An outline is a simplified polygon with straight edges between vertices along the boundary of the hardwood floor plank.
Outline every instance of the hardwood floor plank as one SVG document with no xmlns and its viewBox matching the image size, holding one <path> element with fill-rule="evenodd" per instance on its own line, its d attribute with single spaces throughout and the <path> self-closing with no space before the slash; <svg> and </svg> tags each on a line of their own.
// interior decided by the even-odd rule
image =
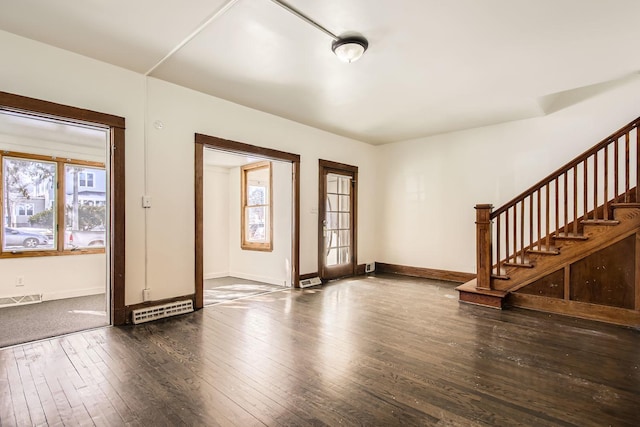
<svg viewBox="0 0 640 427">
<path fill-rule="evenodd" d="M 508 426 L 515 425 L 560 426 L 640 425 L 640 352 L 640 331 L 519 309 L 499 311 L 458 304 L 454 284 L 399 276 L 378 275 L 337 281 L 319 288 L 284 291 L 212 306 L 195 313 L 141 325 L 100 329 L 0 350 L 0 425 L 98 425 L 325 426 L 348 425 L 399 426 Z"/>
<path fill-rule="evenodd" d="M 406 390 L 416 389 L 416 386 L 410 382 L 403 384 L 403 387 L 399 388 L 397 382 L 399 376 L 394 378 L 394 384 L 387 384 L 391 389 L 386 391 L 386 394 L 377 396 L 381 399 L 384 399 L 387 404 L 398 406 L 404 404 L 405 400 L 408 404 L 404 409 L 403 413 L 410 413 L 410 409 L 414 409 L 412 405 L 415 401 L 412 396 L 404 394 Z M 491 419 L 487 420 L 491 423 L 499 422 L 500 420 L 496 420 L 494 414 L 487 411 Z M 367 369 L 369 361 L 363 361 L 360 365 L 360 370 Z M 366 383 L 369 377 L 366 373 L 362 380 L 368 388 L 372 385 Z M 388 366 L 381 365 L 374 368 L 384 371 Z M 324 361 L 328 358 L 324 354 L 323 357 L 318 359 L 316 363 Z M 233 328 L 233 319 L 231 319 L 227 325 L 229 328 Z M 286 354 L 282 354 L 275 357 L 277 359 L 286 358 Z M 455 404 L 467 400 L 462 398 L 452 402 Z M 306 327 L 304 332 L 308 334 L 310 332 L 310 328 Z M 481 412 L 485 409 L 476 408 L 476 412 Z M 333 352 L 340 352 L 338 345 Z M 428 413 L 421 412 L 423 417 L 427 417 Z M 275 343 L 281 343 L 282 339 L 276 339 Z M 391 361 L 386 363 L 393 365 L 395 361 Z M 224 316 L 219 319 L 222 322 L 226 316 Z M 425 401 L 433 400 L 433 396 Z M 320 371 L 325 371 L 325 368 L 320 368 Z M 331 369 L 331 366 L 327 366 L 326 369 Z M 300 336 L 300 341 L 304 338 Z M 449 400 L 453 399 L 450 395 Z M 355 377 L 350 379 L 354 381 Z M 373 372 L 374 376 L 377 372 Z M 439 413 L 443 413 L 440 409 Z M 290 332 L 295 334 L 295 331 Z M 303 346 L 305 344 L 300 342 Z"/>
<path fill-rule="evenodd" d="M 0 425 L 15 425 L 17 424 L 12 402 L 10 381 L 8 375 L 8 370 L 7 366 L 13 358 L 13 354 L 8 351 L 2 351 L 0 354 Z"/>
</svg>

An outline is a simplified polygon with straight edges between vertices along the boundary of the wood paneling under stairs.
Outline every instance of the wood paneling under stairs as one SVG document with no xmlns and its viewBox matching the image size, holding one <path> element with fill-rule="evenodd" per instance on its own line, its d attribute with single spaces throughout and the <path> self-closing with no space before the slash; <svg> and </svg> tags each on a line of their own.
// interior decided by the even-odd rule
<svg viewBox="0 0 640 427">
<path fill-rule="evenodd" d="M 44 425 L 221 426 L 540 426 L 640 426 L 639 331 L 595 322 L 519 309 L 500 311 L 459 304 L 452 284 L 400 276 L 378 275 L 345 279 L 312 290 L 288 290 L 210 307 L 191 314 L 140 325 L 100 329 L 0 350 L 0 425 L 5 426 Z"/>
<path fill-rule="evenodd" d="M 552 239 L 553 246 L 557 253 L 527 253 L 528 268 L 512 267 L 504 271 L 501 278 L 492 277 L 490 290 L 479 290 L 472 281 L 459 287 L 461 301 L 500 308 L 509 305 L 564 314 L 636 327 L 640 327 L 640 265 L 638 249 L 640 245 L 640 205 L 633 203 L 613 205 L 613 216 L 607 221 L 585 221 L 582 225 L 581 239 Z M 504 301 L 497 301 L 501 294 Z"/>
<path fill-rule="evenodd" d="M 622 240 L 572 264 L 569 268 L 570 285 L 569 300 L 630 309 L 635 309 L 635 285 L 636 235 L 634 234 Z"/>
</svg>

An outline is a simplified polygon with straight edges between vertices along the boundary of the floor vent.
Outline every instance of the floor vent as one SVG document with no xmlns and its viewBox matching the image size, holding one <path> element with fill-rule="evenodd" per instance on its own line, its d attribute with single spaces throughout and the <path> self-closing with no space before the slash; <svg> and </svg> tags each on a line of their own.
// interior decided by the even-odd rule
<svg viewBox="0 0 640 427">
<path fill-rule="evenodd" d="M 0 307 L 6 307 L 20 305 L 38 303 L 42 302 L 42 294 L 35 294 L 31 295 L 27 295 L 11 297 L 0 297 Z"/>
<path fill-rule="evenodd" d="M 132 320 L 133 324 L 137 324 L 186 313 L 194 312 L 192 300 L 183 300 L 156 306 L 133 310 L 132 313 Z"/>
<path fill-rule="evenodd" d="M 300 282 L 300 288 L 304 288 L 321 285 L 322 283 L 319 277 L 313 277 L 313 278 L 302 280 Z"/>
</svg>

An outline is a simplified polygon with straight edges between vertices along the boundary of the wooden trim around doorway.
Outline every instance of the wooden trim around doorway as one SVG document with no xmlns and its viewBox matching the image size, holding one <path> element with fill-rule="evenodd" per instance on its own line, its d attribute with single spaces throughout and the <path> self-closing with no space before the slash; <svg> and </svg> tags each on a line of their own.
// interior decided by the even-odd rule
<svg viewBox="0 0 640 427">
<path fill-rule="evenodd" d="M 323 226 L 321 218 L 324 214 L 325 210 L 325 205 L 324 194 L 325 190 L 324 171 L 332 171 L 339 174 L 351 174 L 355 184 L 352 189 L 351 223 L 352 237 L 352 262 L 353 268 L 350 275 L 358 275 L 359 273 L 357 262 L 358 254 L 358 236 L 357 232 L 358 204 L 358 167 L 342 163 L 319 159 L 319 166 L 318 170 L 319 174 L 318 208 L 319 212 L 318 221 L 318 271 L 321 279 L 325 280 L 323 267 L 324 263 L 324 255 Z"/>
<path fill-rule="evenodd" d="M 284 161 L 292 163 L 293 221 L 291 262 L 292 270 L 292 286 L 298 288 L 300 279 L 300 259 L 299 255 L 300 249 L 300 155 L 215 137 L 196 133 L 195 138 L 195 154 L 194 158 L 195 182 L 195 289 L 195 309 L 204 308 L 204 245 L 203 234 L 204 184 L 203 180 L 204 174 L 204 147 L 236 154 L 248 154 L 258 156 L 266 159 Z"/>
<path fill-rule="evenodd" d="M 110 224 L 111 236 L 111 262 L 110 269 L 111 281 L 110 285 L 111 295 L 111 325 L 122 325 L 126 322 L 125 309 L 125 118 L 117 116 L 32 98 L 0 91 L 0 109 L 17 111 L 38 116 L 51 116 L 74 123 L 82 122 L 91 123 L 109 128 L 111 136 L 111 156 L 110 160 L 111 186 L 110 192 L 111 214 Z"/>
</svg>

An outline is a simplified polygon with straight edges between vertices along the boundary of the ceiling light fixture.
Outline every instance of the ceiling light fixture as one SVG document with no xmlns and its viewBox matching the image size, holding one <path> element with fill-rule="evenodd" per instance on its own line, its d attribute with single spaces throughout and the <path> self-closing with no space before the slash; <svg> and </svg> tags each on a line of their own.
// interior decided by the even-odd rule
<svg viewBox="0 0 640 427">
<path fill-rule="evenodd" d="M 353 62 L 359 59 L 368 48 L 368 42 L 363 36 L 348 36 L 340 37 L 334 34 L 296 9 L 290 6 L 284 2 L 279 0 L 270 0 L 274 3 L 326 34 L 330 36 L 334 40 L 331 46 L 332 50 L 341 61 L 349 63 Z"/>
<path fill-rule="evenodd" d="M 349 63 L 357 61 L 368 48 L 368 42 L 365 38 L 353 36 L 351 37 L 339 38 L 332 43 L 332 50 L 334 53 L 341 61 Z"/>
</svg>

